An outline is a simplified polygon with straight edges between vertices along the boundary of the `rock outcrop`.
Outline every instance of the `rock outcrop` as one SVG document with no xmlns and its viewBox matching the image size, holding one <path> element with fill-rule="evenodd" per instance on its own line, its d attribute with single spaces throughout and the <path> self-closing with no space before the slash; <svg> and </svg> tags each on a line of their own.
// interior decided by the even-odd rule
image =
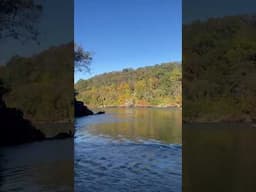
<svg viewBox="0 0 256 192">
<path fill-rule="evenodd" d="M 96 115 L 105 114 L 105 111 L 100 111 L 96 113 L 94 114 Z"/>
<path fill-rule="evenodd" d="M 89 107 L 85 106 L 83 102 L 79 101 L 78 102 L 75 98 L 74 106 L 75 110 L 75 117 L 80 117 L 84 116 L 93 115 L 94 113 L 89 109 L 87 108 Z"/>
<path fill-rule="evenodd" d="M 23 112 L 15 108 L 11 108 L 7 107 L 3 99 L 3 95 L 5 95 L 9 90 L 4 87 L 2 82 L 0 79 L 0 133 L 0 146 L 14 145 L 19 144 L 36 141 L 43 140 L 45 139 L 45 135 L 39 130 L 34 127 L 29 120 L 23 118 Z"/>
<path fill-rule="evenodd" d="M 0 139 L 0 146 L 13 145 L 43 140 L 45 139 L 45 135 L 39 130 L 34 127 L 30 122 L 29 120 L 23 118 L 23 114 L 21 111 L 14 108 L 12 108 L 2 107 L 4 106 L 0 107 L 0 126 L 1 124 L 0 132 L 1 130 Z"/>
</svg>

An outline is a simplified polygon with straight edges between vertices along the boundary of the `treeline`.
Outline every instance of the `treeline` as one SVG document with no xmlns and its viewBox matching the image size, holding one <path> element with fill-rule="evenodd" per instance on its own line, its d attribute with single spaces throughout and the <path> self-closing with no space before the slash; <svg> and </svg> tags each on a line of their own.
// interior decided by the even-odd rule
<svg viewBox="0 0 256 192">
<path fill-rule="evenodd" d="M 247 121 L 256 120 L 256 69 L 256 16 L 229 16 L 221 18 L 213 18 L 206 21 L 197 21 L 183 26 L 183 105 L 185 106 L 183 112 L 183 120 L 192 121 Z"/>
<path fill-rule="evenodd" d="M 116 72 L 105 73 L 86 80 L 80 80 L 74 85 L 78 93 L 77 98 L 81 100 L 91 107 L 123 106 L 158 106 L 162 107 L 173 106 L 181 106 L 181 81 L 182 77 L 181 70 L 181 63 L 166 63 L 158 65 L 145 67 L 135 69 L 129 68 Z"/>
<path fill-rule="evenodd" d="M 20 110 L 24 113 L 24 117 L 32 121 L 34 124 L 40 122 L 68 122 L 72 121 L 74 117 L 73 100 L 74 95 L 73 78 L 73 69 L 74 57 L 73 53 L 74 47 L 72 43 L 50 48 L 36 55 L 27 58 L 16 56 L 11 59 L 7 64 L 0 67 L 0 78 L 5 86 L 9 91 L 4 96 L 4 100 L 8 107 L 16 108 Z"/>
</svg>

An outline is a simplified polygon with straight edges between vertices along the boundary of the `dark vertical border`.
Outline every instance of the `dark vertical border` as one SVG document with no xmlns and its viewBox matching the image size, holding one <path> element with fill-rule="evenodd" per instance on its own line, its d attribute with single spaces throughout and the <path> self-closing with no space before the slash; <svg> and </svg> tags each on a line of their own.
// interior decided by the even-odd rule
<svg viewBox="0 0 256 192">
<path fill-rule="evenodd" d="M 256 40 L 255 36 L 256 28 L 256 10 L 255 1 L 249 0 L 244 1 L 240 0 L 194 1 L 184 0 L 183 3 L 183 192 L 218 191 L 245 191 L 250 192 L 256 190 L 256 185 L 254 179 L 256 175 L 255 135 L 256 131 L 255 126 L 256 113 L 255 108 L 256 92 L 255 87 L 256 59 L 255 61 Z"/>
<path fill-rule="evenodd" d="M 68 0 L 56 1 L 48 0 L 8 0 L 0 2 L 0 94 L 0 167 L 0 191 L 9 191 L 13 190 L 24 191 L 73 191 L 74 176 L 73 169 L 73 157 L 74 109 L 73 105 L 74 93 L 74 0 Z"/>
</svg>

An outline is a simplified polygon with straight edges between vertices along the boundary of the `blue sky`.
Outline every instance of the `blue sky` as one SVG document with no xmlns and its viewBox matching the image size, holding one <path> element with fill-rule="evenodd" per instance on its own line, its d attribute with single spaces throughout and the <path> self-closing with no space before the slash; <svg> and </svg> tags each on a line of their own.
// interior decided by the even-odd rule
<svg viewBox="0 0 256 192">
<path fill-rule="evenodd" d="M 91 65 L 91 74 L 75 72 L 75 82 L 81 78 L 84 79 L 106 72 L 119 70 L 130 67 L 135 68 L 148 65 L 152 65 L 170 61 L 181 61 L 182 52 L 181 47 L 182 35 L 181 31 L 182 13 L 181 0 L 86 0 L 75 0 L 75 41 L 85 49 L 93 53 L 93 61 Z"/>
</svg>

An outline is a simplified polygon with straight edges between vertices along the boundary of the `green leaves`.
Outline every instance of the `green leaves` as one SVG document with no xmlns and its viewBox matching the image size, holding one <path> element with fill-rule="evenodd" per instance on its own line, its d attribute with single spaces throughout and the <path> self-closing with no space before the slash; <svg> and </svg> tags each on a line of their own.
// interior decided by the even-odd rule
<svg viewBox="0 0 256 192">
<path fill-rule="evenodd" d="M 161 106 L 176 105 L 177 103 L 181 104 L 181 64 L 175 63 L 166 63 L 158 65 L 134 69 L 125 69 L 119 72 L 112 72 L 99 75 L 87 80 L 80 80 L 75 86 L 75 87 L 79 93 L 77 97 L 91 107 L 114 106 L 148 105 Z"/>
<path fill-rule="evenodd" d="M 251 106 L 255 106 L 252 98 L 256 99 L 255 84 L 256 62 L 256 24 L 256 17 L 244 16 L 229 16 L 231 17 L 213 18 L 206 21 L 187 25 L 183 29 L 183 87 L 184 95 L 183 100 L 185 107 L 183 111 L 183 115 L 184 119 L 196 120 L 200 116 L 206 118 L 199 121 L 212 121 L 230 119 L 240 116 L 247 111 L 253 119 L 256 114 Z"/>
</svg>

